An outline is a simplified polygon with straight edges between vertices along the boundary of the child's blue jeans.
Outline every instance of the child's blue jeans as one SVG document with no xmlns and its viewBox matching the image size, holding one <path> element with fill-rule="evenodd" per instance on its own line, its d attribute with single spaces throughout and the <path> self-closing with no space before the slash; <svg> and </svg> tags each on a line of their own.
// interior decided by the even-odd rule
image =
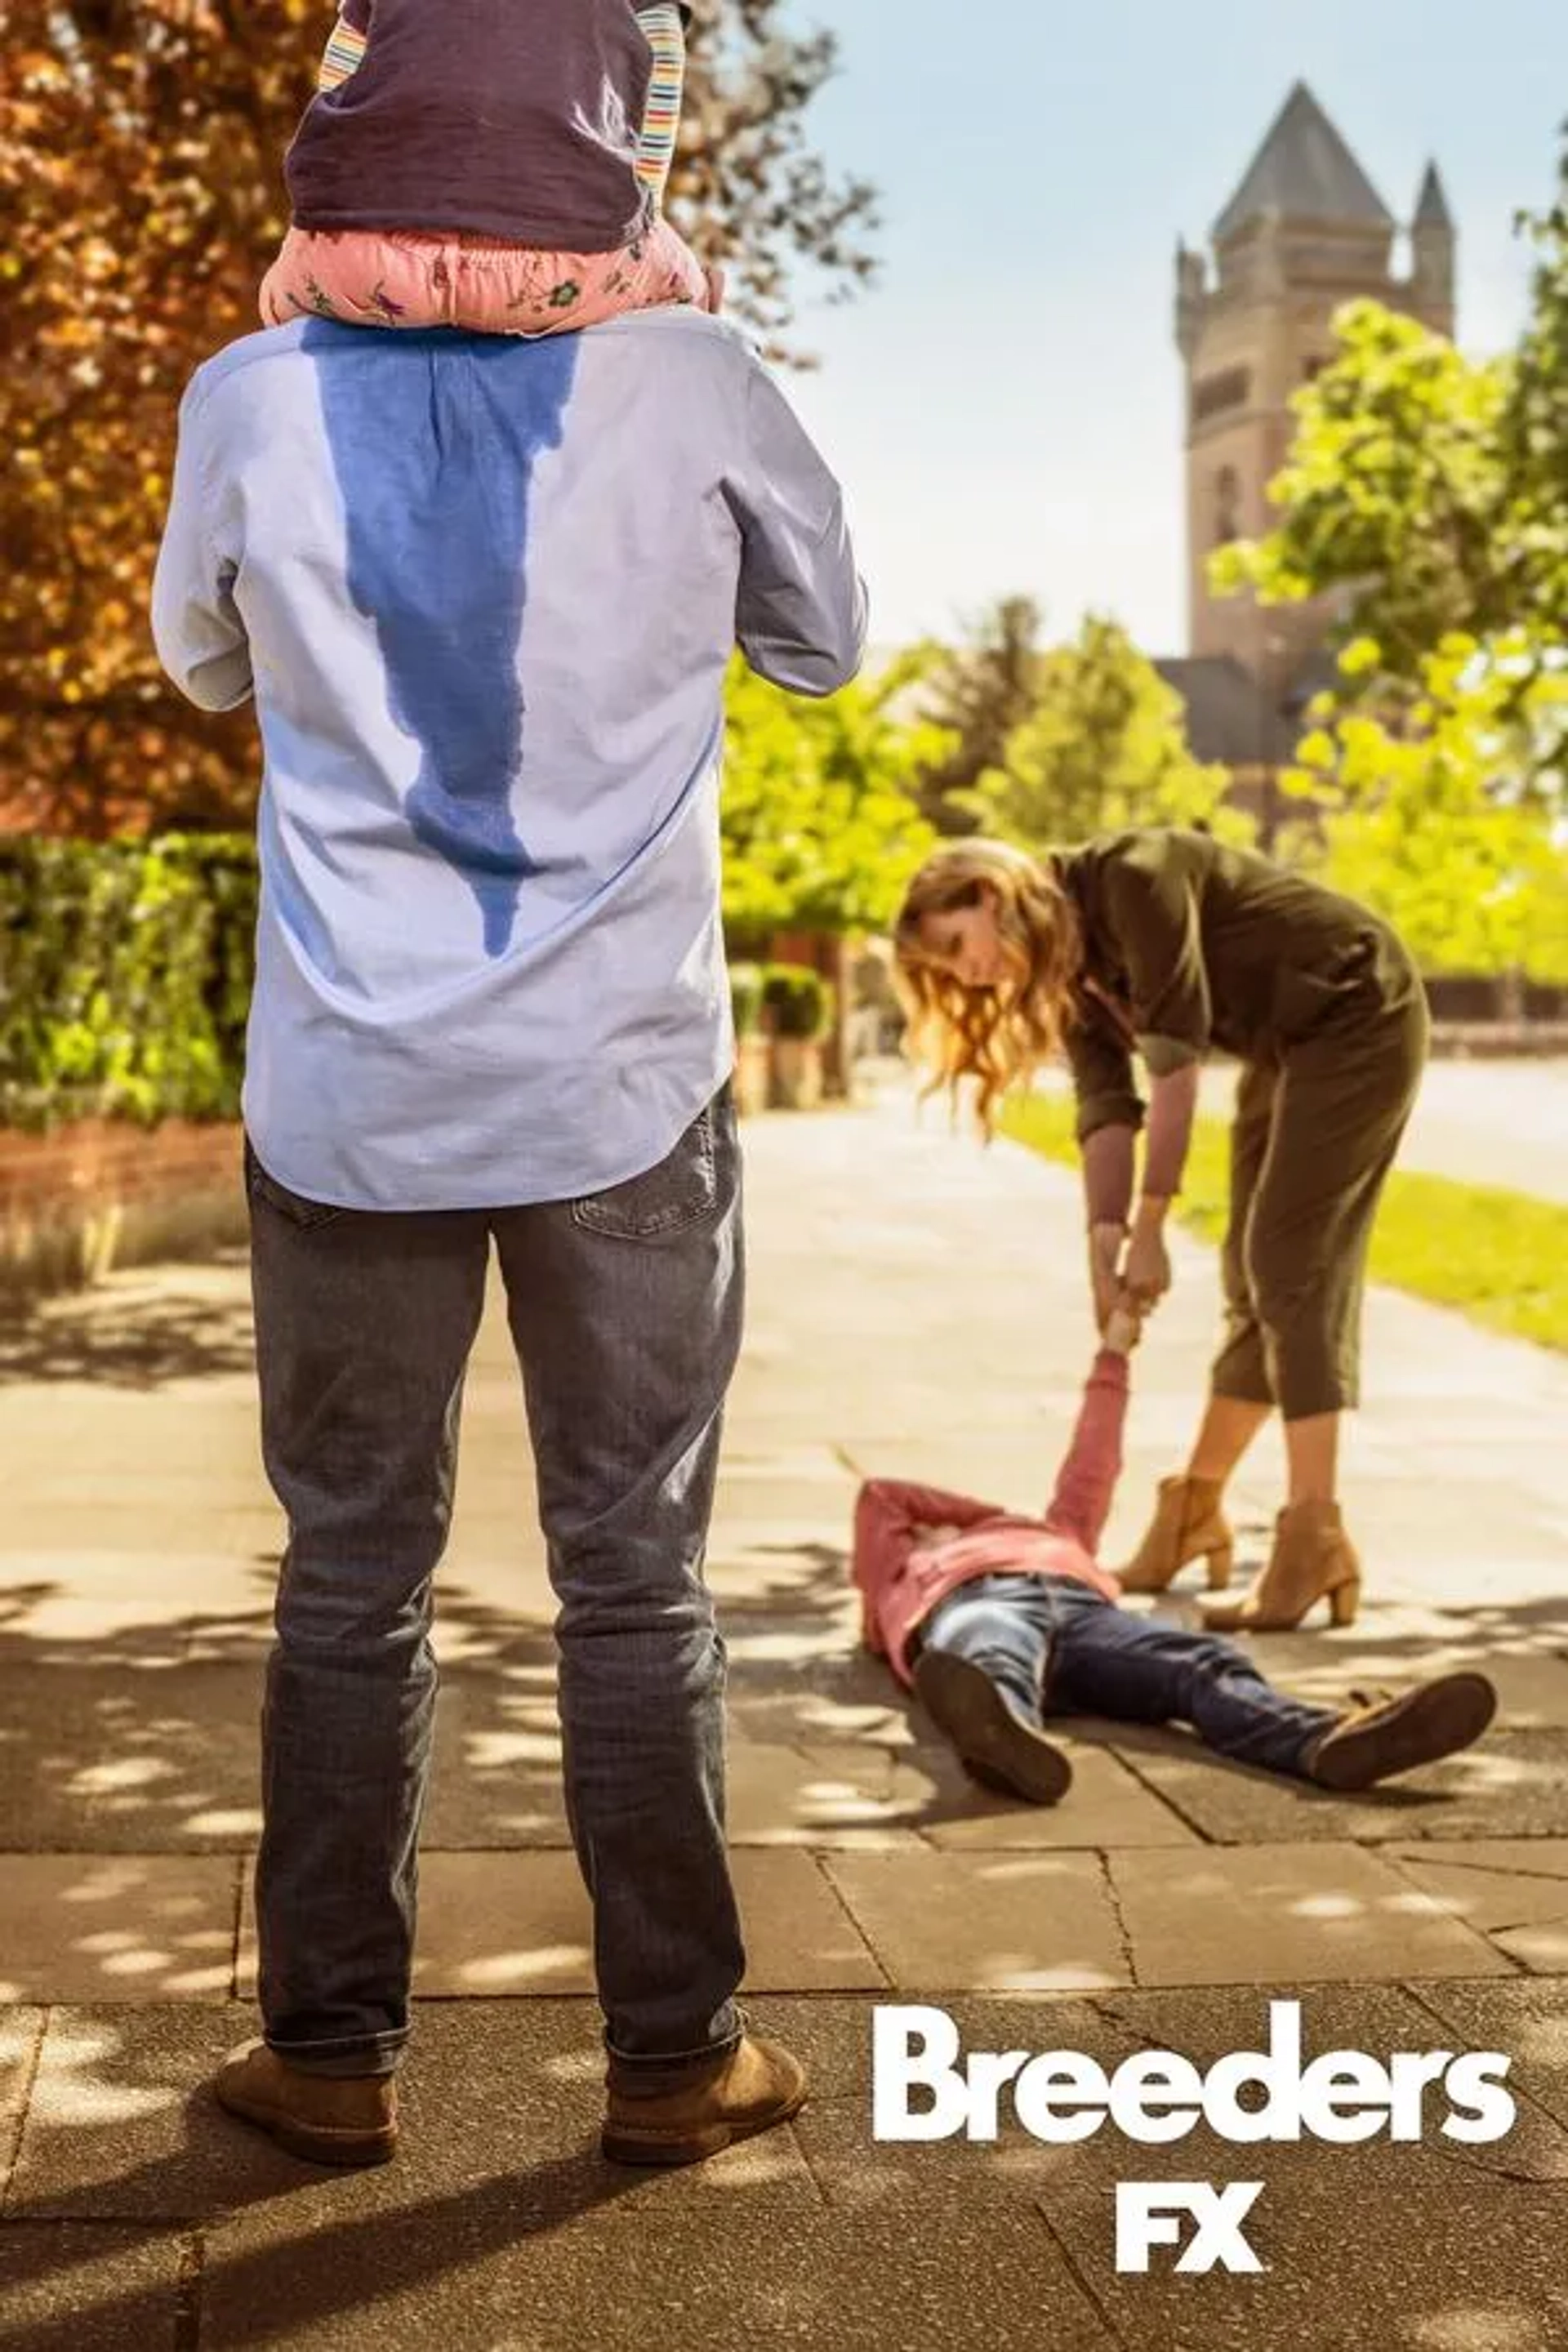
<svg viewBox="0 0 1568 2352">
<path fill-rule="evenodd" d="M 1210 1748 L 1239 1762 L 1285 1774 L 1301 1775 L 1305 1752 L 1338 1718 L 1332 1711 L 1289 1698 L 1273 1688 L 1241 1648 L 1225 1640 L 1122 1611 L 1087 1585 L 1060 1577 L 1000 1573 L 966 1582 L 939 1605 L 922 1629 L 922 1647 L 947 1650 L 983 1668 L 1029 1723 L 1068 1713 L 1150 1725 L 1186 1722 Z"/>
</svg>

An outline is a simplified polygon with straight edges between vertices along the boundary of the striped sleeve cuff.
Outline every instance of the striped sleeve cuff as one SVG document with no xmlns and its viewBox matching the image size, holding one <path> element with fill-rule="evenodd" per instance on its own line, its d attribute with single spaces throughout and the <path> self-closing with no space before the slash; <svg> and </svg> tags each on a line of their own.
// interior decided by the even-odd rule
<svg viewBox="0 0 1568 2352">
<path fill-rule="evenodd" d="M 330 37 L 318 73 L 317 89 L 323 92 L 335 89 L 351 78 L 363 59 L 367 46 L 367 36 L 340 17 Z"/>
<path fill-rule="evenodd" d="M 686 67 L 685 11 L 671 0 L 659 0 L 659 4 L 640 8 L 637 15 L 651 50 L 652 67 L 636 162 L 637 178 L 660 205 L 673 165 L 679 124 Z"/>
</svg>

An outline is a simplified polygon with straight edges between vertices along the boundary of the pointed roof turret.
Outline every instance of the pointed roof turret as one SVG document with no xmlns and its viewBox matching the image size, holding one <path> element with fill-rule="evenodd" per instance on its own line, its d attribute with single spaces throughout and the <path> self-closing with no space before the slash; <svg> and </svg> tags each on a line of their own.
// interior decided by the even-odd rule
<svg viewBox="0 0 1568 2352">
<path fill-rule="evenodd" d="M 1439 170 L 1436 163 L 1431 161 L 1427 166 L 1422 184 L 1415 218 L 1415 226 L 1451 231 L 1455 225 Z"/>
<path fill-rule="evenodd" d="M 1394 219 L 1346 143 L 1304 82 L 1298 80 L 1236 192 L 1213 228 L 1216 243 L 1237 236 L 1259 215 L 1271 215 L 1295 221 L 1345 224 L 1392 231 Z"/>
</svg>

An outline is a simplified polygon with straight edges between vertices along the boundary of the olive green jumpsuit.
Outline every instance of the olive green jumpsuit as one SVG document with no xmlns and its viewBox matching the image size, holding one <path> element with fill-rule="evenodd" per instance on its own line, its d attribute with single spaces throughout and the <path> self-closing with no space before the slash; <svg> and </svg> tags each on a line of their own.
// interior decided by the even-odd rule
<svg viewBox="0 0 1568 2352">
<path fill-rule="evenodd" d="M 1222 1263 L 1227 1324 L 1212 1378 L 1215 1394 L 1277 1407 L 1292 1422 L 1358 1403 L 1360 1323 L 1366 1257 L 1379 1198 L 1418 1090 L 1430 1033 L 1424 986 L 1398 936 L 1365 908 L 1252 852 L 1228 848 L 1203 833 L 1152 829 L 1099 840 L 1055 860 L 1058 875 L 1083 923 L 1084 961 L 1068 1045 L 1078 1097 L 1079 1141 L 1106 1127 L 1142 1125 L 1132 1048 L 1157 1077 L 1218 1049 L 1243 1063 L 1231 1148 L 1231 1204 Z"/>
</svg>

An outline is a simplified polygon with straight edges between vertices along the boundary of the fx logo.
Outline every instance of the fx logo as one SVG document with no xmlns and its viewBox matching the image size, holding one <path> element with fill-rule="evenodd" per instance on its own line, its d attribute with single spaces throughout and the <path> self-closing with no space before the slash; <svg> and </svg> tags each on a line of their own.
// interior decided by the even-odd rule
<svg viewBox="0 0 1568 2352">
<path fill-rule="evenodd" d="M 1262 2266 L 1241 2228 L 1261 2191 L 1263 2182 L 1236 2182 L 1217 2189 L 1206 2182 L 1124 2182 L 1117 2185 L 1115 2269 L 1119 2273 L 1148 2273 L 1152 2247 L 1182 2244 L 1181 2213 L 1191 2214 L 1194 2225 L 1189 2239 L 1173 2266 L 1178 2273 L 1203 2273 L 1218 2267 L 1231 2273 L 1260 2273 Z"/>
</svg>

